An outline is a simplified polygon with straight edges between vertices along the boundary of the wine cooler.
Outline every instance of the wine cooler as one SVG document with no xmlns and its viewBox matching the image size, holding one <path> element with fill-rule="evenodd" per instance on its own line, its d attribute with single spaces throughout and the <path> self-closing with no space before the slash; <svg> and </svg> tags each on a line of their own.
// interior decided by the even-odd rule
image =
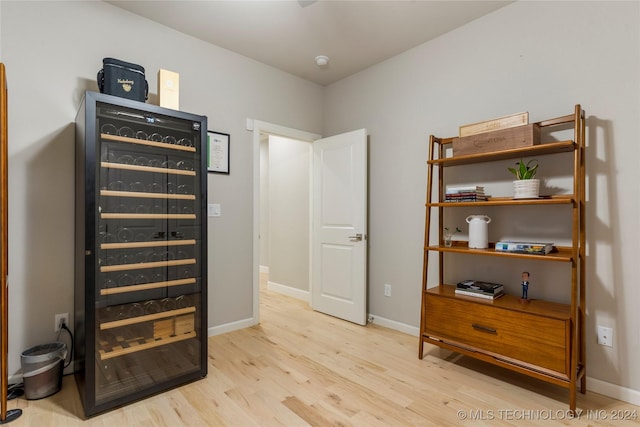
<svg viewBox="0 0 640 427">
<path fill-rule="evenodd" d="M 207 370 L 207 298 L 206 157 L 207 118 L 99 93 L 87 92 L 76 117 L 76 210 L 75 279 L 75 371 L 85 415 L 90 416 L 206 376 Z"/>
</svg>

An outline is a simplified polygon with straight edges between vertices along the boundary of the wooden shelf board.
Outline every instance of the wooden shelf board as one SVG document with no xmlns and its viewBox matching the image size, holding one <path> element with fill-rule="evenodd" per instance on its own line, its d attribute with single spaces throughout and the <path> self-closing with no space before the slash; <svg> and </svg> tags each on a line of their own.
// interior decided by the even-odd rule
<svg viewBox="0 0 640 427">
<path fill-rule="evenodd" d="M 425 293 L 447 298 L 462 299 L 474 303 L 489 305 L 500 308 L 524 313 L 528 313 L 551 318 L 563 320 L 571 319 L 571 305 L 535 299 L 526 300 L 529 302 L 521 302 L 520 298 L 514 295 L 507 294 L 494 300 L 488 300 L 481 298 L 461 296 L 455 294 L 456 285 L 443 284 L 442 286 L 438 286 L 427 289 Z"/>
<path fill-rule="evenodd" d="M 115 135 L 105 134 L 101 134 L 101 139 L 106 140 L 118 142 L 122 142 L 153 147 L 170 149 L 174 150 L 190 152 L 196 152 L 196 148 L 160 142 L 139 139 L 135 138 L 125 137 Z"/>
<path fill-rule="evenodd" d="M 469 249 L 466 241 L 454 241 L 452 247 L 440 246 L 426 246 L 424 250 L 442 252 L 447 252 L 467 254 L 492 256 L 531 259 L 543 261 L 570 262 L 573 260 L 571 248 L 567 247 L 556 247 L 556 251 L 545 255 L 525 254 L 497 251 L 494 249 L 495 243 L 491 243 L 489 248 L 485 249 Z"/>
<path fill-rule="evenodd" d="M 180 175 L 191 176 L 196 176 L 196 172 L 191 170 L 174 169 L 170 168 L 155 167 L 136 165 L 118 163 L 108 162 L 101 162 L 101 167 L 104 168 L 130 170 L 146 172 L 161 173 Z"/>
<path fill-rule="evenodd" d="M 504 206 L 515 205 L 519 206 L 542 205 L 555 205 L 564 204 L 571 205 L 575 204 L 575 199 L 573 195 L 566 194 L 568 195 L 559 195 L 545 196 L 535 199 L 515 199 L 511 197 L 491 197 L 484 201 L 452 202 L 440 202 L 426 203 L 426 207 L 453 207 L 486 206 Z"/>
<path fill-rule="evenodd" d="M 527 147 L 523 147 L 491 152 L 438 159 L 428 160 L 427 163 L 430 164 L 444 166 L 454 166 L 467 164 L 487 162 L 501 160 L 517 158 L 528 156 L 552 154 L 566 152 L 572 152 L 578 147 L 572 140 L 567 141 L 553 142 Z M 452 142 L 454 138 L 449 138 L 439 140 L 443 143 L 450 141 Z"/>
<path fill-rule="evenodd" d="M 176 246 L 196 245 L 197 241 L 194 239 L 190 239 L 186 240 L 172 240 L 168 241 L 166 240 L 154 241 L 134 242 L 112 243 L 103 243 L 99 246 L 102 250 L 119 249 L 127 249 L 144 248 L 153 247 Z"/>
<path fill-rule="evenodd" d="M 122 213 L 101 213 L 100 215 L 101 219 L 184 219 L 195 220 L 197 215 L 193 214 L 144 214 Z"/>
<path fill-rule="evenodd" d="M 100 325 L 100 330 L 105 330 L 132 325 L 149 321 L 172 317 L 184 314 L 192 313 L 197 310 L 194 306 L 184 308 L 140 316 L 102 323 Z"/>
<path fill-rule="evenodd" d="M 129 197 L 142 198 L 165 199 L 190 200 L 196 200 L 196 196 L 191 194 L 179 194 L 157 193 L 126 191 L 104 190 L 100 190 L 100 195 L 106 197 Z"/>
<path fill-rule="evenodd" d="M 115 265 L 103 266 L 100 267 L 100 273 L 132 270 L 174 266 L 194 264 L 196 263 L 196 259 L 192 258 L 183 259 L 163 261 L 136 263 Z"/>
<path fill-rule="evenodd" d="M 99 352 L 101 361 L 116 357 L 165 345 L 197 337 L 196 336 L 196 332 L 193 331 L 186 334 L 167 337 L 159 339 L 149 338 L 143 343 L 138 343 L 137 339 L 126 343 L 130 345 L 130 347 L 117 349 L 109 351 L 100 350 Z"/>
<path fill-rule="evenodd" d="M 167 287 L 178 286 L 192 284 L 196 283 L 196 278 L 187 278 L 185 279 L 181 279 L 168 281 L 156 282 L 133 285 L 116 287 L 112 288 L 100 289 L 100 295 L 104 296 L 117 294 L 124 293 L 134 292 Z"/>
</svg>

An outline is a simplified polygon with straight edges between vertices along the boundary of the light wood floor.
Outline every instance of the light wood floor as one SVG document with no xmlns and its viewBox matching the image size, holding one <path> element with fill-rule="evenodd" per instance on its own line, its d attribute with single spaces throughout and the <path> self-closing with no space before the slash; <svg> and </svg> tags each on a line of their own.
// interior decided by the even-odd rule
<svg viewBox="0 0 640 427">
<path fill-rule="evenodd" d="M 207 378 L 87 420 L 82 419 L 82 410 L 73 376 L 67 376 L 59 393 L 43 400 L 27 401 L 23 397 L 9 402 L 8 408 L 23 408 L 23 416 L 7 425 L 36 427 L 59 426 L 168 426 L 172 427 L 217 426 L 435 426 L 470 425 L 511 426 L 534 425 L 551 426 L 569 424 L 573 426 L 602 425 L 640 425 L 640 408 L 589 392 L 578 397 L 578 409 L 584 411 L 577 420 L 568 420 L 567 390 L 526 377 L 433 347 L 427 347 L 424 360 L 417 358 L 418 338 L 373 325 L 362 327 L 311 311 L 305 303 L 262 289 L 261 325 L 209 338 L 209 373 Z M 618 417 L 634 418 L 635 422 L 612 419 Z"/>
</svg>

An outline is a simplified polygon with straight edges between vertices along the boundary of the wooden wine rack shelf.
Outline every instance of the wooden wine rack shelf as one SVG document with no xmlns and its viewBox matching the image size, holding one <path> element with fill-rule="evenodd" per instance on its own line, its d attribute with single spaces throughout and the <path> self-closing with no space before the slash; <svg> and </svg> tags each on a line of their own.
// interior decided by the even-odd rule
<svg viewBox="0 0 640 427">
<path fill-rule="evenodd" d="M 108 140 L 112 141 L 129 143 L 134 144 L 176 150 L 196 153 L 196 147 L 190 147 L 160 142 L 139 139 L 135 138 L 125 137 L 108 134 L 101 134 L 101 138 L 104 140 Z"/>
<path fill-rule="evenodd" d="M 187 285 L 196 283 L 196 278 L 186 278 L 188 279 L 183 279 L 168 281 L 157 282 L 133 285 L 116 287 L 114 288 L 100 289 L 100 295 L 103 296 L 111 295 L 155 289 L 176 286 Z"/>
<path fill-rule="evenodd" d="M 138 165 L 127 164 L 108 162 L 101 162 L 101 167 L 104 168 L 139 171 L 142 172 L 150 172 L 172 174 L 179 175 L 192 176 L 196 176 L 196 171 L 178 169 L 146 166 Z"/>
<path fill-rule="evenodd" d="M 101 219 L 165 219 L 175 219 L 196 220 L 196 214 L 151 214 L 143 213 L 145 214 L 113 213 L 101 213 L 100 216 Z"/>
<path fill-rule="evenodd" d="M 159 241 L 132 242 L 114 243 L 102 243 L 99 247 L 103 250 L 118 249 L 129 249 L 144 248 L 155 247 L 176 246 L 195 245 L 197 240 L 191 239 L 188 240 L 175 240 L 167 241 L 163 240 Z"/>
<path fill-rule="evenodd" d="M 140 338 L 122 341 L 121 341 L 115 346 L 107 348 L 101 348 L 99 351 L 101 361 L 116 357 L 161 346 L 189 339 L 196 337 L 196 331 L 192 331 L 185 334 L 159 338 Z"/>
<path fill-rule="evenodd" d="M 162 312 L 150 314 L 129 318 L 106 322 L 100 324 L 100 330 L 106 330 L 145 322 L 150 321 L 177 316 L 184 314 L 192 313 L 196 311 L 195 307 L 191 306 L 184 308 Z"/>
<path fill-rule="evenodd" d="M 172 260 L 166 261 L 162 261 L 139 263 L 125 264 L 105 266 L 100 266 L 100 272 L 104 273 L 108 272 L 125 271 L 130 270 L 143 269 L 163 267 L 169 267 L 174 266 L 196 264 L 196 258 L 190 258 L 188 259 Z"/>
<path fill-rule="evenodd" d="M 188 200 L 196 200 L 195 195 L 189 194 L 181 194 L 159 193 L 140 192 L 130 191 L 101 190 L 100 190 L 100 195 L 108 197 L 119 197 L 142 198 L 167 199 Z"/>
</svg>

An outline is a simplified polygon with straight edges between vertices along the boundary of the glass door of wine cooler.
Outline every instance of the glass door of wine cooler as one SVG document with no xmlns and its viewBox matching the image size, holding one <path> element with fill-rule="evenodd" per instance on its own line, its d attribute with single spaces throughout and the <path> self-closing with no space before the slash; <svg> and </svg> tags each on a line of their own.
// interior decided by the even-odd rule
<svg viewBox="0 0 640 427">
<path fill-rule="evenodd" d="M 93 236 L 93 257 L 86 256 L 85 315 L 84 363 L 87 389 L 91 385 L 94 395 L 88 396 L 89 412 L 117 405 L 206 374 L 206 218 L 203 214 L 206 208 L 206 170 L 203 178 L 203 138 L 206 134 L 206 119 L 201 116 L 180 117 L 178 113 L 156 107 L 144 109 L 134 108 L 130 101 L 115 104 L 101 99 L 112 100 L 109 96 L 93 94 L 96 99 L 92 125 L 86 125 L 86 132 L 95 134 L 95 144 L 87 137 L 86 153 L 93 152 L 95 169 L 90 175 L 95 181 L 95 210 L 86 212 L 85 231 Z M 90 193 L 90 183 L 85 190 Z"/>
</svg>

